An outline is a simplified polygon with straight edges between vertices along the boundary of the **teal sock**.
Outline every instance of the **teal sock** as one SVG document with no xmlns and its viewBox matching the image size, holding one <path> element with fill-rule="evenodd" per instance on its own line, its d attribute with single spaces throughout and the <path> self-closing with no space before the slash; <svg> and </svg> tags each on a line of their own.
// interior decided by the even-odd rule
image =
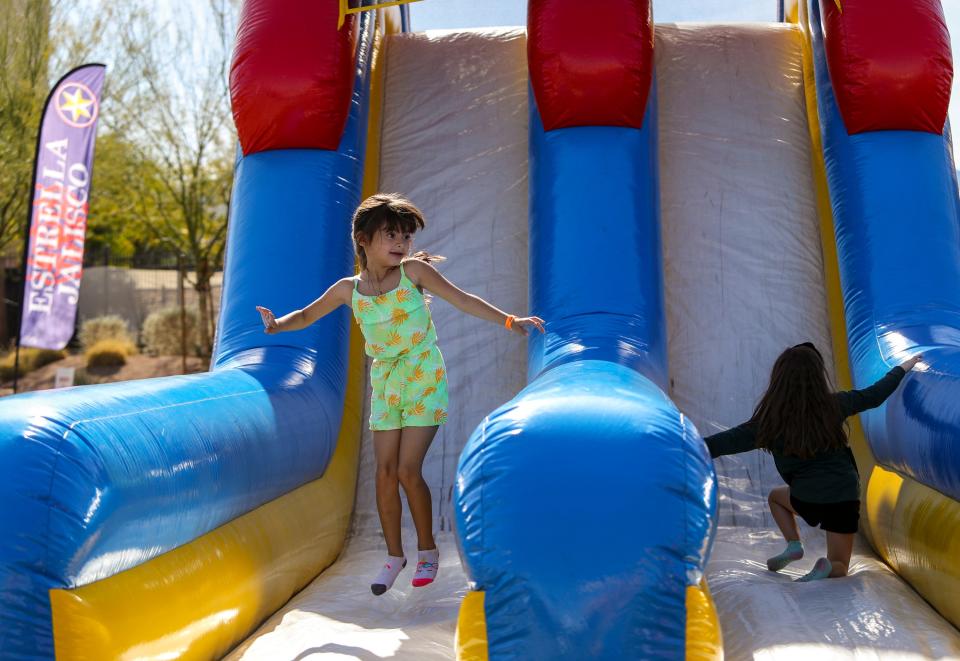
<svg viewBox="0 0 960 661">
<path fill-rule="evenodd" d="M 806 582 L 828 578 L 832 570 L 832 563 L 826 558 L 819 558 L 810 572 L 796 580 L 796 582 Z"/>
<path fill-rule="evenodd" d="M 797 540 L 788 542 L 786 549 L 778 555 L 772 557 L 767 560 L 767 566 L 770 571 L 778 571 L 782 569 L 792 562 L 801 559 L 804 555 L 803 547 L 800 541 Z"/>
</svg>

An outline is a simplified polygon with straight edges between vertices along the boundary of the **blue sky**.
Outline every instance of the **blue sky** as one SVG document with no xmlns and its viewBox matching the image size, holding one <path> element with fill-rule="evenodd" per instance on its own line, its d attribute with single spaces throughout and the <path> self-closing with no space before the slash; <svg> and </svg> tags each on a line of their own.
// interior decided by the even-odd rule
<svg viewBox="0 0 960 661">
<path fill-rule="evenodd" d="M 415 30 L 513 25 L 524 25 L 526 21 L 526 0 L 425 0 L 411 4 L 412 25 Z M 654 17 L 657 22 L 690 21 L 772 21 L 776 19 L 776 0 L 730 0 L 726 2 L 715 0 L 654 0 Z M 957 0 L 945 0 L 949 3 Z"/>
<path fill-rule="evenodd" d="M 526 0 L 424 0 L 410 5 L 412 28 L 416 30 L 516 25 L 524 25 L 526 21 Z M 724 22 L 741 21 L 776 21 L 777 0 L 654 0 L 654 17 L 657 22 L 692 21 Z M 951 37 L 956 73 L 957 69 L 956 59 L 960 49 L 960 0 L 941 0 Z M 950 107 L 950 120 L 954 137 L 954 153 L 960 156 L 960 72 L 955 75 Z"/>
</svg>

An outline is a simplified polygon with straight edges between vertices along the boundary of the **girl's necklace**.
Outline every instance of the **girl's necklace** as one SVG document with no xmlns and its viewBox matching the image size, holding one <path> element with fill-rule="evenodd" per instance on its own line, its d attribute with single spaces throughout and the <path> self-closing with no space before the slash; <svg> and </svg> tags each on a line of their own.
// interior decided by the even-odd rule
<svg viewBox="0 0 960 661">
<path fill-rule="evenodd" d="M 368 275 L 370 275 L 370 283 L 374 288 L 379 296 L 383 295 L 382 287 L 382 283 L 383 279 L 381 278 L 377 279 L 377 284 L 374 284 L 373 279 L 373 273 L 372 269 L 368 269 Z"/>
</svg>

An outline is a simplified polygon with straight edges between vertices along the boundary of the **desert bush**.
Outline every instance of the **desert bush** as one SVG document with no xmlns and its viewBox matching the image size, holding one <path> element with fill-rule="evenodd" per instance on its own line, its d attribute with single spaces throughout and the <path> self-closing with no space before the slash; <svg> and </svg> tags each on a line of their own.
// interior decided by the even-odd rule
<svg viewBox="0 0 960 661">
<path fill-rule="evenodd" d="M 85 352 L 95 345 L 104 340 L 113 340 L 134 344 L 127 321 L 118 315 L 105 315 L 85 320 L 82 324 L 79 336 L 81 346 Z"/>
<path fill-rule="evenodd" d="M 20 351 L 19 366 L 18 372 L 21 377 L 30 372 L 51 363 L 67 357 L 67 352 L 63 350 L 40 349 L 27 347 L 22 347 Z M 10 351 L 0 362 L 0 380 L 8 381 L 13 379 L 16 356 L 16 351 Z"/>
<path fill-rule="evenodd" d="M 135 346 L 129 341 L 106 339 L 98 342 L 85 351 L 86 368 L 105 367 L 117 367 L 125 365 L 127 357 L 136 351 Z"/>
<path fill-rule="evenodd" d="M 146 318 L 141 335 L 145 351 L 151 355 L 179 355 L 181 351 L 181 311 L 179 307 L 170 307 L 152 313 Z M 189 308 L 186 312 L 186 346 L 188 354 L 195 354 L 198 348 L 199 340 L 197 329 L 197 314 Z"/>
</svg>

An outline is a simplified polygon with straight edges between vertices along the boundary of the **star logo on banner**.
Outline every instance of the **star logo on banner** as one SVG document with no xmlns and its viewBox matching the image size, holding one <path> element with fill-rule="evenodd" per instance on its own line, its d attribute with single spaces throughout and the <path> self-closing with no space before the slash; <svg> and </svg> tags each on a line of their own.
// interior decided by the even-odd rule
<svg viewBox="0 0 960 661">
<path fill-rule="evenodd" d="M 57 90 L 55 106 L 58 114 L 65 123 L 74 128 L 84 128 L 90 126 L 96 120 L 98 113 L 98 102 L 95 96 L 89 88 L 81 83 L 75 82 L 67 82 Z"/>
</svg>

